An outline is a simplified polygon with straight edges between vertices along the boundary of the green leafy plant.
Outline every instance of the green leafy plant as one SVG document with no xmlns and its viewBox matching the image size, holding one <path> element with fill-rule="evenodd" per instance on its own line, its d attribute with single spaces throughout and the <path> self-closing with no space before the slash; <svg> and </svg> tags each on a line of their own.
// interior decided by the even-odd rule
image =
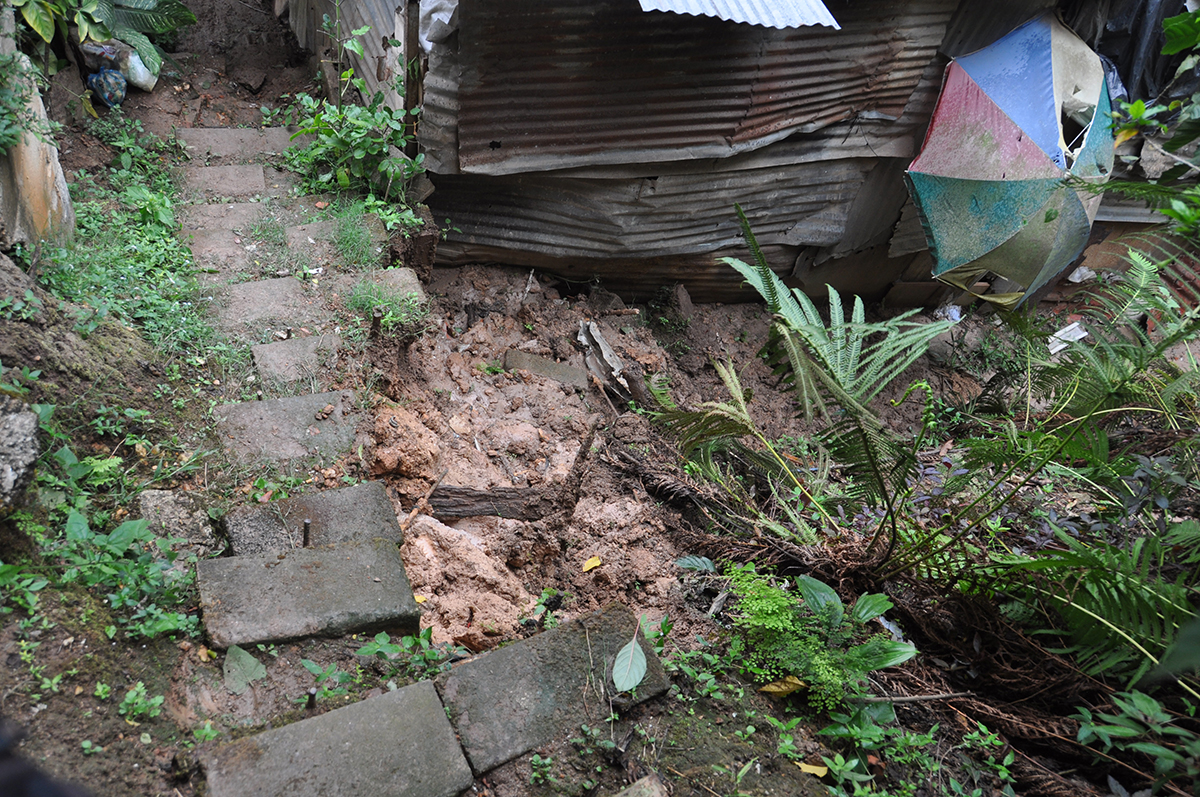
<svg viewBox="0 0 1200 797">
<path fill-rule="evenodd" d="M 796 592 L 785 591 L 764 574 L 758 573 L 753 564 L 729 567 L 732 590 L 740 598 L 735 622 L 736 636 L 730 653 L 734 659 L 743 658 L 745 671 L 760 683 L 773 682 L 792 676 L 808 684 L 807 700 L 818 709 L 830 710 L 840 705 L 849 694 L 860 694 L 868 672 L 900 664 L 917 654 L 914 645 L 890 639 L 884 634 L 866 635 L 865 624 L 883 615 L 893 604 L 884 595 L 863 595 L 847 611 L 836 591 L 810 576 L 799 576 L 793 585 Z"/>
<path fill-rule="evenodd" d="M 161 713 L 161 707 L 165 699 L 162 695 L 150 697 L 143 682 L 139 681 L 125 695 L 118 707 L 118 713 L 130 720 L 136 720 L 140 718 L 155 718 Z"/>
<path fill-rule="evenodd" d="M 93 693 L 96 698 L 100 700 L 107 700 L 111 693 L 111 686 L 102 682 L 97 682 Z"/>
<path fill-rule="evenodd" d="M 6 155 L 11 147 L 21 142 L 27 133 L 42 141 L 50 141 L 61 126 L 34 113 L 29 106 L 36 89 L 33 70 L 29 68 L 29 61 L 22 53 L 0 55 L 0 155 Z"/>
<path fill-rule="evenodd" d="M 449 670 L 454 657 L 467 655 L 465 649 L 445 643 L 436 644 L 432 642 L 432 628 L 426 628 L 416 635 L 404 635 L 394 643 L 386 632 L 380 632 L 369 642 L 358 649 L 355 655 L 379 658 L 392 668 L 390 674 L 400 672 L 416 680 L 429 679 Z"/>
<path fill-rule="evenodd" d="M 192 733 L 194 738 L 199 742 L 205 742 L 217 739 L 220 735 L 220 731 L 213 727 L 211 720 L 205 720 L 204 724 L 193 729 Z"/>
<path fill-rule="evenodd" d="M 315 696 L 318 701 L 331 697 L 344 696 L 349 692 L 345 684 L 352 682 L 353 676 L 340 670 L 335 663 L 323 668 L 318 664 L 308 659 L 301 659 L 301 665 L 315 676 L 315 680 L 317 691 Z M 299 698 L 297 702 L 304 702 L 308 698 Z"/>
<path fill-rule="evenodd" d="M 358 283 L 346 301 L 348 308 L 364 313 L 369 317 L 377 308 L 381 310 L 380 329 L 386 334 L 404 337 L 416 337 L 424 332 L 429 313 L 429 306 L 415 293 L 405 293 L 379 284 L 369 279 L 364 279 Z"/>
<path fill-rule="evenodd" d="M 543 784 L 556 784 L 559 780 L 552 775 L 552 769 L 554 765 L 554 761 L 552 757 L 548 756 L 544 757 L 534 752 L 530 762 L 531 766 L 530 783 L 534 785 Z"/>
<path fill-rule="evenodd" d="M 334 3 L 335 18 L 325 17 L 324 30 L 336 45 L 335 67 L 339 72 L 339 92 L 334 99 L 316 99 L 304 93 L 296 95 L 299 129 L 293 136 L 308 135 L 313 139 L 303 147 L 293 147 L 287 151 L 288 165 L 304 177 L 312 190 L 358 190 L 379 195 L 385 202 L 402 195 L 409 180 L 424 171 L 423 154 L 411 159 L 402 153 L 413 138 L 412 125 L 419 110 L 394 109 L 387 105 L 383 91 L 374 92 L 364 107 L 345 102 L 347 93 L 354 89 L 365 97 L 367 93 L 365 81 L 355 76 L 352 67 L 343 68 L 345 52 L 352 52 L 361 59 L 363 51 L 359 38 L 369 32 L 369 26 L 356 29 L 347 36 L 341 32 L 340 3 Z"/>
<path fill-rule="evenodd" d="M 195 15 L 179 0 L 12 0 L 13 7 L 20 10 L 23 21 L 48 45 L 58 36 L 65 42 L 69 26 L 77 28 L 80 41 L 104 41 L 115 38 L 125 41 L 137 51 L 147 69 L 154 75 L 158 74 L 163 60 L 160 49 L 155 46 L 149 37 L 172 33 L 179 28 L 197 22 Z"/>
<path fill-rule="evenodd" d="M 1154 763 L 1154 779 L 1151 785 L 1155 791 L 1169 781 L 1182 788 L 1190 784 L 1194 789 L 1200 778 L 1200 735 L 1185 727 L 1155 699 L 1140 691 L 1114 693 L 1112 700 L 1117 713 L 1097 712 L 1081 707 L 1073 717 L 1079 721 L 1078 742 L 1097 747 L 1104 754 L 1116 749 L 1148 756 Z"/>
<path fill-rule="evenodd" d="M 31 289 L 26 289 L 23 296 L 10 296 L 0 297 L 0 318 L 10 321 L 28 321 L 35 317 L 43 308 L 43 301 L 35 295 Z"/>
</svg>

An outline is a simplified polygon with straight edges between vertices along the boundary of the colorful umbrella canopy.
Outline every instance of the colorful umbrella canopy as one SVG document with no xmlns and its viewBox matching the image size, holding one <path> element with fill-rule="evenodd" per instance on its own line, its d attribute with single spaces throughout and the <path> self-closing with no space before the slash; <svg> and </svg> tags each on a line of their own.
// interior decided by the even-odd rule
<svg viewBox="0 0 1200 797">
<path fill-rule="evenodd" d="M 1085 245 L 1100 202 L 1100 195 L 1074 187 L 1068 177 L 1095 183 L 1107 181 L 1113 165 L 1114 138 L 1111 129 L 1110 101 L 1100 57 L 1050 13 L 1027 23 L 986 48 L 954 60 L 948 67 L 922 150 L 905 175 L 909 190 L 920 215 L 934 260 L 934 276 L 967 291 L 988 272 L 1016 281 L 1023 290 L 983 297 L 1011 310 L 1076 259 Z"/>
</svg>

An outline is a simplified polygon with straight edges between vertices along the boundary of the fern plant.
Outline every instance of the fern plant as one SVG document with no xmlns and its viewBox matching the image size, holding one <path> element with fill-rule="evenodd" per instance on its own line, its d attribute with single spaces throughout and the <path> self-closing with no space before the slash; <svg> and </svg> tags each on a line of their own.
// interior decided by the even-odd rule
<svg viewBox="0 0 1200 797">
<path fill-rule="evenodd" d="M 1194 565 L 1171 580 L 1163 575 L 1182 550 L 1184 559 L 1200 560 L 1200 527 L 1193 523 L 1176 525 L 1164 539 L 1143 536 L 1124 548 L 1098 541 L 1086 543 L 1060 531 L 1056 536 L 1060 547 L 1044 550 L 1035 557 L 996 556 L 993 576 L 1020 605 L 1036 608 L 1051 623 L 1043 626 L 1046 632 L 1064 633 L 1069 644 L 1058 652 L 1073 654 L 1085 672 L 1094 675 L 1112 674 L 1122 677 L 1132 686 L 1160 662 L 1182 627 L 1197 614 L 1191 602 L 1197 597 L 1189 582 L 1194 578 Z"/>
<path fill-rule="evenodd" d="M 928 422 L 915 440 L 902 440 L 887 429 L 867 404 L 928 349 L 931 340 L 952 326 L 950 321 L 922 323 L 911 320 L 916 309 L 881 322 L 866 322 L 863 301 L 856 296 L 847 315 L 840 294 L 828 285 L 829 321 L 827 325 L 811 300 L 800 291 L 789 289 L 768 265 L 741 207 L 736 208 L 755 265 L 732 258 L 724 258 L 764 299 L 775 318 L 763 356 L 783 380 L 794 388 L 802 412 L 807 418 L 824 417 L 830 424 L 818 435 L 817 444 L 842 467 L 849 480 L 848 497 L 855 501 L 883 507 L 883 516 L 870 544 L 874 548 L 884 530 L 891 530 L 889 549 L 899 535 L 897 509 L 913 481 L 916 459 Z M 927 400 L 925 420 L 930 421 L 931 390 L 923 384 Z"/>
<path fill-rule="evenodd" d="M 971 534 L 983 520 L 1001 509 L 1017 491 L 1055 463 L 1062 462 L 1064 451 L 1088 451 L 1079 441 L 1102 441 L 1106 424 L 1143 413 L 1171 420 L 1185 403 L 1194 403 L 1196 376 L 1184 373 L 1165 361 L 1167 350 L 1200 334 L 1200 308 L 1182 305 L 1159 278 L 1159 266 L 1140 252 L 1129 249 L 1130 271 L 1095 296 L 1085 318 L 1088 338 L 1073 342 L 1057 361 L 1047 360 L 1032 364 L 1025 389 L 1029 391 L 1028 402 L 1050 400 L 1049 423 L 1032 434 L 1012 433 L 1013 440 L 1025 438 L 1026 452 L 1004 459 L 993 459 L 989 471 L 990 485 L 941 527 L 905 542 L 882 576 L 890 577 L 933 561 Z M 1145 319 L 1154 320 L 1153 334 Z"/>
</svg>

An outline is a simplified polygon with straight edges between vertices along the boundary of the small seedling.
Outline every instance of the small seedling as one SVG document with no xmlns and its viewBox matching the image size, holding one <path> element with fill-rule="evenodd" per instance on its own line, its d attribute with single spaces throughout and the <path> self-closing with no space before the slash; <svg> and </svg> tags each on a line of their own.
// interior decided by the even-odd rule
<svg viewBox="0 0 1200 797">
<path fill-rule="evenodd" d="M 161 695 L 149 697 L 144 683 L 140 681 L 127 692 L 118 708 L 118 713 L 133 721 L 139 717 L 152 718 L 158 716 L 161 712 L 161 707 L 165 698 Z"/>
<path fill-rule="evenodd" d="M 218 738 L 220 732 L 212 726 L 211 720 L 206 720 L 203 725 L 193 729 L 193 735 L 196 740 L 200 742 L 206 742 Z"/>
</svg>

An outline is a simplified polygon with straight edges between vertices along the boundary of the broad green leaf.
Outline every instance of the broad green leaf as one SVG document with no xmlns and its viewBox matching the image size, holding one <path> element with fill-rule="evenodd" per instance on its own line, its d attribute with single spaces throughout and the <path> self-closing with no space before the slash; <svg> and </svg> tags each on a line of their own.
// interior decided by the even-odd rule
<svg viewBox="0 0 1200 797">
<path fill-rule="evenodd" d="M 835 626 L 840 624 L 844 616 L 844 607 L 840 598 L 832 588 L 820 581 L 807 575 L 803 575 L 797 578 L 797 585 L 805 602 L 814 613 L 827 619 L 830 624 Z"/>
<path fill-rule="evenodd" d="M 1171 55 L 1200 45 L 1200 12 L 1188 12 L 1165 19 L 1162 24 L 1166 42 L 1162 51 L 1163 55 Z"/>
<path fill-rule="evenodd" d="M 645 676 L 647 665 L 646 657 L 640 646 L 638 639 L 640 626 L 634 632 L 633 639 L 618 651 L 613 663 L 613 682 L 618 692 L 630 691 L 637 687 Z"/>
<path fill-rule="evenodd" d="M 108 535 L 106 547 L 115 556 L 121 556 L 127 551 L 134 540 L 141 536 L 147 525 L 147 521 L 143 519 L 125 522 Z"/>
<path fill-rule="evenodd" d="M 54 37 L 55 29 L 54 17 L 48 4 L 37 0 L 27 3 L 21 7 L 22 16 L 32 29 L 47 43 L 51 42 Z"/>
<path fill-rule="evenodd" d="M 866 672 L 882 669 L 900 664 L 914 657 L 918 652 L 914 645 L 909 643 L 880 639 L 874 639 L 851 649 L 850 654 L 859 668 Z"/>
<path fill-rule="evenodd" d="M 228 650 L 223 667 L 224 681 L 226 688 L 235 695 L 241 695 L 247 690 L 253 681 L 264 678 L 267 673 L 265 666 L 256 659 L 249 653 L 237 645 L 233 645 Z"/>
<path fill-rule="evenodd" d="M 893 607 L 893 603 L 885 596 L 881 594 L 868 594 L 860 597 L 852 609 L 851 614 L 853 621 L 862 624 L 881 616 Z"/>
<path fill-rule="evenodd" d="M 81 514 L 73 510 L 68 516 L 65 526 L 66 537 L 70 541 L 79 541 L 87 539 L 91 534 L 86 518 Z"/>
</svg>

